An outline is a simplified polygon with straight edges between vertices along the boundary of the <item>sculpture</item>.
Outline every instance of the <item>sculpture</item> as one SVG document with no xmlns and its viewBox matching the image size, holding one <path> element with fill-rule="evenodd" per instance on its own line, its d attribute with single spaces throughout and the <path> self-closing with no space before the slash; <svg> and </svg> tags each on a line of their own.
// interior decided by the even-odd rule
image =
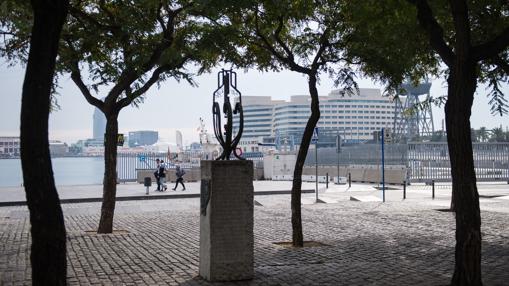
<svg viewBox="0 0 509 286">
<path fill-rule="evenodd" d="M 246 160 L 237 153 L 237 146 L 242 135 L 244 122 L 241 97 L 241 93 L 237 89 L 237 75 L 234 71 L 222 69 L 218 74 L 218 87 L 213 94 L 213 104 L 212 108 L 214 131 L 215 135 L 223 150 L 220 156 L 215 160 L 230 160 L 232 152 L 235 157 L 240 160 Z M 233 116 L 238 114 L 239 118 L 239 124 L 236 136 L 233 138 Z M 218 99 L 220 99 L 221 93 L 223 96 L 223 108 L 222 112 L 226 122 L 222 127 L 221 123 L 221 111 Z M 230 90 L 232 95 L 236 97 L 235 107 L 233 110 L 230 100 Z M 224 126 L 224 132 L 221 130 Z"/>
</svg>

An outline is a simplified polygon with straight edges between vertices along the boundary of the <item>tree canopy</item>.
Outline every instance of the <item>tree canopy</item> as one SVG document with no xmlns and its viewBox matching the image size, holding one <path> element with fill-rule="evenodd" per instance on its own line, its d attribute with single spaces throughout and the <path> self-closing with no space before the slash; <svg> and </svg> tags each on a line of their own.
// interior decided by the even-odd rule
<svg viewBox="0 0 509 286">
<path fill-rule="evenodd" d="M 113 1 L 97 0 L 75 0 L 70 3 L 68 20 L 63 28 L 57 62 L 57 70 L 61 76 L 70 74 L 71 78 L 88 102 L 95 106 L 105 114 L 107 121 L 105 140 L 105 172 L 103 196 L 103 205 L 99 232 L 111 232 L 116 189 L 116 140 L 118 132 L 118 114 L 124 107 L 141 103 L 147 90 L 169 78 L 179 81 L 184 80 L 193 85 L 193 74 L 188 68 L 198 66 L 198 73 L 208 70 L 224 57 L 230 49 L 228 35 L 217 26 L 211 25 L 209 20 L 203 16 L 205 8 L 208 12 L 214 10 L 209 1 L 168 0 Z M 0 55 L 5 57 L 13 63 L 26 61 L 27 41 L 30 37 L 29 24 L 32 16 L 27 11 L 27 4 L 17 1 L 5 0 L 0 30 L 4 36 L 0 44 Z"/>
<path fill-rule="evenodd" d="M 345 24 L 349 32 L 347 44 L 348 57 L 353 61 L 358 62 L 362 73 L 387 85 L 390 92 L 394 93 L 401 92 L 398 88 L 404 80 L 410 79 L 416 83 L 424 78 L 444 76 L 448 75 L 447 60 L 442 60 L 439 53 L 434 50 L 426 33 L 426 29 L 419 24 L 417 9 L 412 3 L 420 3 L 424 1 L 388 0 L 384 1 L 369 0 L 365 1 L 347 1 L 348 20 Z M 507 113 L 508 109 L 507 100 L 504 96 L 501 85 L 508 83 L 509 67 L 509 52 L 507 48 L 499 47 L 508 31 L 509 21 L 508 13 L 509 5 L 506 1 L 482 0 L 484 1 L 468 1 L 468 14 L 470 30 L 471 44 L 476 47 L 474 51 L 480 60 L 479 82 L 487 84 L 489 88 L 487 95 L 490 99 L 492 113 L 502 115 Z M 443 37 L 443 43 L 442 48 L 447 57 L 452 57 L 451 53 L 454 49 L 457 35 L 451 13 L 451 7 L 446 0 L 428 2 L 437 24 L 430 28 L 435 38 Z M 495 49 L 499 49 L 498 54 L 484 59 L 485 54 Z M 484 49 L 491 44 L 495 45 L 489 49 Z"/>
</svg>

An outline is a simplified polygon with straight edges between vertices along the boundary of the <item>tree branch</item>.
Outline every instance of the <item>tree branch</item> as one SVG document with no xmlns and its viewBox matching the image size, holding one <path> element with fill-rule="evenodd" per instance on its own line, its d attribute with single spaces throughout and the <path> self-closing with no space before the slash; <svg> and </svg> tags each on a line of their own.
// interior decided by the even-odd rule
<svg viewBox="0 0 509 286">
<path fill-rule="evenodd" d="M 444 39 L 444 33 L 442 27 L 438 23 L 434 17 L 431 8 L 426 0 L 406 0 L 410 3 L 416 6 L 417 10 L 417 17 L 420 24 L 426 31 L 428 35 L 430 43 L 433 48 L 440 56 L 446 65 L 450 67 L 452 66 L 455 56 L 455 55 L 448 45 L 446 43 Z"/>
<path fill-rule="evenodd" d="M 324 64 L 328 61 L 319 61 L 319 59 L 321 59 L 323 53 L 328 46 L 329 48 L 328 36 L 326 35 L 330 32 L 328 28 L 326 28 L 320 37 L 320 46 L 318 50 L 312 63 L 311 68 L 315 72 L 321 64 Z"/>
<path fill-rule="evenodd" d="M 281 16 L 278 18 L 279 22 L 278 26 L 274 32 L 274 37 L 279 46 L 284 50 L 286 54 L 288 59 L 293 62 L 294 60 L 294 55 L 290 48 L 281 40 L 280 35 L 281 30 L 282 32 L 283 24 L 283 19 Z"/>
<path fill-rule="evenodd" d="M 171 68 L 169 65 L 165 65 L 159 67 L 155 69 L 150 78 L 142 87 L 135 91 L 128 94 L 126 93 L 127 96 L 118 101 L 117 104 L 118 105 L 120 109 L 129 105 L 138 97 L 140 96 L 150 89 L 151 86 L 158 81 L 161 74 Z M 129 91 L 130 88 L 125 89 Z"/>
<path fill-rule="evenodd" d="M 112 33 L 116 33 L 116 30 L 118 30 L 118 27 L 113 26 L 104 24 L 100 22 L 96 19 L 90 15 L 73 6 L 70 6 L 69 9 L 70 14 L 78 20 L 82 20 L 79 22 L 85 21 L 95 26 L 100 29 L 112 32 Z"/>
<path fill-rule="evenodd" d="M 77 86 L 89 104 L 93 105 L 99 109 L 104 112 L 104 102 L 98 99 L 93 96 L 92 95 L 87 87 L 84 83 L 82 79 L 81 72 L 80 74 L 78 63 L 75 61 L 72 62 L 73 65 L 71 74 L 71 78 L 73 81 Z"/>
<path fill-rule="evenodd" d="M 492 57 L 497 55 L 507 49 L 509 45 L 509 27 L 506 27 L 502 32 L 502 33 L 490 41 L 476 46 L 473 49 L 474 59 L 479 60 L 484 60 Z"/>
<path fill-rule="evenodd" d="M 153 85 L 153 84 L 157 83 L 162 73 L 177 69 L 183 67 L 190 58 L 189 56 L 186 56 L 177 63 L 173 64 L 167 64 L 160 66 L 154 70 L 149 80 L 141 87 L 135 91 L 129 94 L 125 94 L 129 95 L 119 101 L 118 104 L 121 108 L 125 107 L 129 105 L 137 98 L 142 95 L 150 89 Z"/>
<path fill-rule="evenodd" d="M 71 62 L 70 70 L 71 68 L 71 78 L 77 86 L 89 104 L 93 105 L 99 109 L 104 112 L 104 102 L 98 99 L 93 96 L 88 88 L 83 81 L 82 78 L 79 67 L 79 64 L 77 60 L 76 61 L 77 57 L 73 57 L 73 60 L 69 61 Z M 76 51 L 73 46 L 71 41 L 68 39 L 64 39 L 72 53 L 76 54 Z"/>
<path fill-rule="evenodd" d="M 299 72 L 299 73 L 308 74 L 312 72 L 309 68 L 306 68 L 299 65 L 291 58 L 289 56 L 285 57 L 275 49 L 265 36 L 261 33 L 258 20 L 258 11 L 255 11 L 255 32 L 257 36 L 261 39 L 264 44 L 264 48 L 272 54 L 280 61 L 284 64 L 288 65 L 291 70 Z M 275 33 L 274 35 L 277 41 L 281 41 Z M 293 56 L 293 54 L 289 53 Z"/>
<path fill-rule="evenodd" d="M 147 61 L 143 64 L 141 70 L 135 70 L 129 66 L 123 71 L 114 87 L 111 89 L 106 98 L 106 102 L 115 102 L 122 93 L 131 86 L 132 83 L 141 75 L 153 69 L 160 59 L 164 51 L 173 44 L 174 40 L 175 25 L 174 21 L 177 15 L 183 11 L 184 11 L 185 7 L 190 7 L 190 5 L 173 10 L 169 10 L 169 19 L 166 25 L 166 30 L 163 30 L 163 38 L 160 43 L 155 47 Z M 127 105 L 128 105 L 137 97 L 133 97 Z"/>
</svg>

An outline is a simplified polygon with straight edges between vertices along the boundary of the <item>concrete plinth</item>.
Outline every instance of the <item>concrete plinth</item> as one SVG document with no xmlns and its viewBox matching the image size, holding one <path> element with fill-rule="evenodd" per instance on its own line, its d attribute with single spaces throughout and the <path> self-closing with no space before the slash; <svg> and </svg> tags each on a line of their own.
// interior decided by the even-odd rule
<svg viewBox="0 0 509 286">
<path fill-rule="evenodd" d="M 236 161 L 201 161 L 201 188 L 200 243 L 200 253 L 199 272 L 200 276 L 209 281 L 231 281 L 253 279 L 254 259 L 253 249 L 254 245 L 253 232 L 253 166 L 252 161 Z"/>
</svg>

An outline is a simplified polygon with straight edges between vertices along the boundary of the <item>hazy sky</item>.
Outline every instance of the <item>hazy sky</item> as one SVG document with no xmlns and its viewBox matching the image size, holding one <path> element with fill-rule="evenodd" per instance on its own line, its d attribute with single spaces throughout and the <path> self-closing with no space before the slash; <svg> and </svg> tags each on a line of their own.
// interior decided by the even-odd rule
<svg viewBox="0 0 509 286">
<path fill-rule="evenodd" d="M 217 76 L 220 66 L 213 73 L 197 77 L 198 87 L 192 87 L 186 82 L 177 83 L 173 80 L 168 80 L 161 84 L 160 88 L 153 86 L 147 94 L 145 102 L 138 108 L 132 107 L 127 107 L 122 110 L 119 117 L 119 133 L 140 130 L 157 130 L 161 139 L 175 142 L 175 131 L 180 130 L 183 134 L 184 145 L 198 140 L 199 117 L 203 117 L 208 129 L 212 134 L 211 94 L 217 87 Z M 94 108 L 86 101 L 69 77 L 65 76 L 61 78 L 58 100 L 61 109 L 50 114 L 49 135 L 51 140 L 59 140 L 72 143 L 78 140 L 92 137 L 92 116 Z M 245 72 L 238 70 L 238 88 L 243 95 L 272 96 L 273 99 L 289 99 L 291 95 L 307 94 L 307 83 L 306 78 L 297 73 L 287 71 L 278 73 L 260 73 L 256 71 Z M 21 67 L 8 67 L 4 62 L 0 67 L 0 92 L 2 100 L 0 106 L 0 136 L 19 136 L 19 124 L 21 101 L 21 93 L 24 71 Z M 509 116 L 491 116 L 485 86 L 479 86 L 475 100 L 471 119 L 472 127 L 477 128 L 484 126 L 490 129 L 502 125 L 505 129 L 509 124 Z M 447 94 L 443 78 L 433 81 L 431 91 L 432 96 L 438 96 Z M 320 95 L 326 95 L 334 88 L 331 80 L 324 76 L 321 80 L 318 90 Z M 442 108 L 434 107 L 433 112 L 436 130 L 441 129 L 441 122 L 444 117 Z M 364 88 L 381 87 L 368 79 L 358 79 L 359 87 Z M 509 97 L 509 90 L 506 85 L 503 90 Z M 104 97 L 104 93 L 97 97 Z"/>
</svg>

